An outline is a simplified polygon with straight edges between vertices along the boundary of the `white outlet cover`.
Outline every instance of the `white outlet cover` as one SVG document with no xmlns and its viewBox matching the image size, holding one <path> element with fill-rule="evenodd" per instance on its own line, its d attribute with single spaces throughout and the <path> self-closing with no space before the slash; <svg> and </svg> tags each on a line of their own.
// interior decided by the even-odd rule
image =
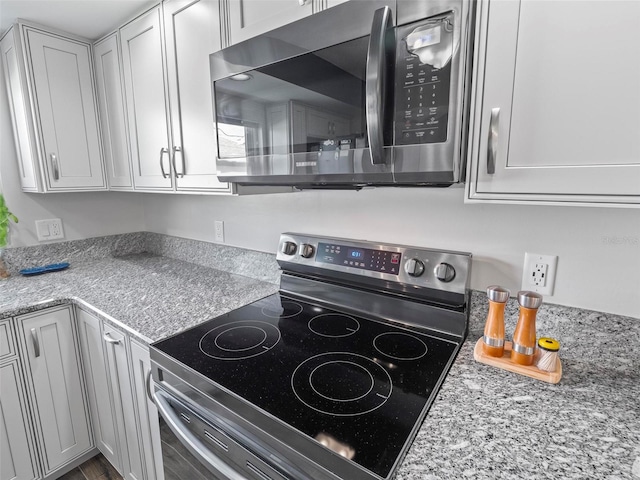
<svg viewBox="0 0 640 480">
<path fill-rule="evenodd" d="M 522 289 L 535 292 L 545 296 L 553 296 L 557 266 L 558 256 L 546 255 L 531 253 L 525 253 L 522 281 Z M 547 265 L 545 280 L 544 284 L 538 285 L 534 284 L 533 275 L 537 264 Z"/>
<path fill-rule="evenodd" d="M 218 242 L 223 243 L 224 241 L 224 222 L 222 221 L 215 221 L 214 223 L 215 237 L 215 241 Z"/>
</svg>

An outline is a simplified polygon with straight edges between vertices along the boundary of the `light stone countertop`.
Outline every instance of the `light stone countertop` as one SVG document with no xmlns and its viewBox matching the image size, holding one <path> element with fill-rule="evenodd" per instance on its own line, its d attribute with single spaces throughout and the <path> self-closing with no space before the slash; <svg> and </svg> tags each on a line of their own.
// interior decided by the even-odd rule
<svg viewBox="0 0 640 480">
<path fill-rule="evenodd" d="M 538 336 L 551 336 L 560 340 L 563 377 L 558 385 L 550 385 L 473 361 L 473 347 L 482 334 L 487 308 L 485 294 L 473 292 L 469 334 L 414 442 L 397 472 L 395 480 L 462 479 L 640 479 L 640 319 L 544 304 L 539 311 L 537 325 Z M 99 258 L 73 263 L 69 270 L 32 277 L 14 276 L 0 284 L 0 319 L 64 303 L 88 305 L 104 319 L 148 342 L 161 339 L 277 291 L 277 285 L 168 257 L 143 253 L 121 257 Z M 517 305 L 512 299 L 506 309 L 506 335 L 513 333 L 517 316 Z"/>
<path fill-rule="evenodd" d="M 277 285 L 230 273 L 166 257 L 143 253 L 129 256 L 94 259 L 73 263 L 69 269 L 30 277 L 15 275 L 0 284 L 0 318 L 12 317 L 44 308 L 67 303 L 83 305 L 116 327 L 123 328 L 145 343 L 156 341 L 269 295 L 278 291 Z"/>
</svg>

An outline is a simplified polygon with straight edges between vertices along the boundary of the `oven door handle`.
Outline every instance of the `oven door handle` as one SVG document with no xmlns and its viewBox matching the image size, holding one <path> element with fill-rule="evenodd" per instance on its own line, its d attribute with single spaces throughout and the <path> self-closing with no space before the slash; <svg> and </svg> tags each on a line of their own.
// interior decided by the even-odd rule
<svg viewBox="0 0 640 480">
<path fill-rule="evenodd" d="M 174 412 L 166 399 L 166 394 L 156 390 L 153 394 L 154 402 L 160 413 L 172 431 L 181 442 L 189 451 L 193 455 L 204 465 L 212 468 L 215 473 L 231 480 L 245 480 L 245 476 L 238 472 L 207 447 L 199 438 L 188 430 L 182 428 L 178 415 Z"/>
<path fill-rule="evenodd" d="M 385 163 L 384 140 L 384 131 L 385 79 L 387 65 L 386 32 L 391 21 L 391 9 L 386 6 L 375 11 L 373 19 L 370 40 L 368 49 L 366 69 L 366 115 L 371 162 L 375 165 Z"/>
</svg>

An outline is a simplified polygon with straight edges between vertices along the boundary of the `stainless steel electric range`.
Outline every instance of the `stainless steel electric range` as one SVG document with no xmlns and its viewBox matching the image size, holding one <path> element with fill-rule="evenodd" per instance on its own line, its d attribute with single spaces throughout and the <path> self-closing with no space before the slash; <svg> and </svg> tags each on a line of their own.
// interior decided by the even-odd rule
<svg viewBox="0 0 640 480">
<path fill-rule="evenodd" d="M 369 480 L 391 478 L 413 440 L 467 333 L 471 254 L 291 233 L 281 235 L 277 258 L 282 270 L 280 292 L 151 345 L 153 398 L 161 414 L 174 434 L 205 468 L 208 477 L 223 479 Z"/>
</svg>

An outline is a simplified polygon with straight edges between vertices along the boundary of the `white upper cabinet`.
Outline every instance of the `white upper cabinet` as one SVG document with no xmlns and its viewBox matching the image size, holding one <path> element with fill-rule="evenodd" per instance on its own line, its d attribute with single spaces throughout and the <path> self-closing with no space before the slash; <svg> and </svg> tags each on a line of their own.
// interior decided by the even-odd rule
<svg viewBox="0 0 640 480">
<path fill-rule="evenodd" d="M 94 90 L 90 43 L 74 37 L 69 37 L 29 24 L 18 24 L 5 37 L 2 44 L 3 62 L 11 112 L 13 119 L 22 185 L 25 191 L 53 191 L 102 190 L 106 189 Z"/>
<path fill-rule="evenodd" d="M 176 190 L 230 191 L 229 184 L 219 182 L 216 175 L 215 156 L 217 152 L 209 63 L 209 55 L 221 48 L 219 5 L 217 1 L 207 0 L 170 0 L 163 3 L 165 33 L 167 53 L 167 66 L 173 146 L 171 150 L 172 167 L 176 178 Z"/>
<path fill-rule="evenodd" d="M 168 99 L 165 87 L 164 59 L 164 44 L 162 26 L 161 6 L 158 6 L 121 28 L 120 33 L 129 135 L 135 189 L 170 190 L 173 186 L 172 179 L 168 117 Z"/>
<path fill-rule="evenodd" d="M 313 13 L 313 0 L 228 0 L 226 5 L 229 18 L 228 27 L 228 44 L 234 44 L 305 17 Z"/>
<path fill-rule="evenodd" d="M 490 0 L 479 3 L 472 111 L 470 162 L 467 190 L 467 200 L 507 202 L 543 202 L 612 205 L 640 205 L 640 2 L 590 0 L 567 2 L 503 1 Z"/>
<path fill-rule="evenodd" d="M 163 191 L 232 192 L 229 184 L 219 182 L 216 174 L 215 157 L 217 150 L 213 118 L 212 93 L 208 56 L 221 48 L 219 3 L 215 0 L 171 0 L 155 8 L 121 28 L 120 32 L 134 185 L 136 190 Z"/>
<path fill-rule="evenodd" d="M 124 101 L 120 64 L 118 34 L 114 33 L 94 45 L 94 60 L 96 75 L 96 83 L 103 139 L 103 145 L 108 183 L 111 190 L 131 190 L 132 186 Z"/>
<path fill-rule="evenodd" d="M 13 131 L 22 190 L 26 192 L 39 192 L 38 159 L 34 142 L 35 136 L 32 131 L 31 119 L 29 115 L 28 98 L 25 85 L 23 81 L 24 76 L 21 72 L 22 65 L 20 59 L 19 46 L 15 38 L 16 28 L 11 28 L 0 42 L 0 49 L 2 56 L 2 64 L 5 83 L 7 91 L 7 98 L 12 120 Z"/>
</svg>

